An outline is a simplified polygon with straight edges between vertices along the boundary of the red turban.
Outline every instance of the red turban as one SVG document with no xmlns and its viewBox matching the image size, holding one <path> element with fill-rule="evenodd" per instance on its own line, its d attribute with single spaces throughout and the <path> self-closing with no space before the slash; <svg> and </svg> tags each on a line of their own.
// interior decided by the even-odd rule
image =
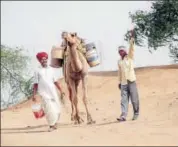
<svg viewBox="0 0 178 147">
<path fill-rule="evenodd" d="M 44 57 L 46 57 L 48 60 L 48 54 L 45 52 L 40 52 L 38 53 L 37 53 L 36 57 L 39 61 Z"/>
</svg>

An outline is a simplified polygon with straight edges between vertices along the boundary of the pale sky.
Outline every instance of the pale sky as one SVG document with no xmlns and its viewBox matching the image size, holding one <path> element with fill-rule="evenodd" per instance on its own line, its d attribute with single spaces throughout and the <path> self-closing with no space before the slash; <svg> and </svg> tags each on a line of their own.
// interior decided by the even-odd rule
<svg viewBox="0 0 178 147">
<path fill-rule="evenodd" d="M 128 16 L 129 11 L 133 12 L 139 9 L 146 10 L 150 10 L 150 2 L 144 1 L 83 1 L 23 1 L 16 1 L 12 2 L 8 1 L 2 1 L 1 4 L 1 43 L 11 46 L 22 46 L 29 50 L 29 55 L 33 57 L 31 66 L 35 68 L 38 64 L 38 63 L 35 57 L 36 53 L 40 51 L 45 51 L 49 53 L 53 45 L 59 45 L 61 42 L 61 33 L 63 30 L 67 31 L 76 32 L 82 37 L 97 44 L 98 50 L 101 54 L 102 64 L 96 68 L 91 69 L 94 70 L 117 70 L 117 61 L 119 57 L 117 53 L 117 47 L 122 44 L 129 46 L 124 42 L 124 38 L 123 36 L 126 32 L 131 26 L 131 21 Z M 135 46 L 135 63 L 136 67 L 141 66 L 155 65 L 170 64 L 170 60 L 168 56 L 168 49 L 165 48 L 151 54 L 148 52 L 147 48 L 142 48 Z"/>
</svg>

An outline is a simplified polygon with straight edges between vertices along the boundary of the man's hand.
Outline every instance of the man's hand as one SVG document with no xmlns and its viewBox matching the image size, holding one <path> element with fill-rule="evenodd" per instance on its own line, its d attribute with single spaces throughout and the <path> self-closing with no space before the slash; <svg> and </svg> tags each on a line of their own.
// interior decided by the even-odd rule
<svg viewBox="0 0 178 147">
<path fill-rule="evenodd" d="M 61 95 L 62 100 L 65 96 L 65 93 L 63 91 L 61 94 Z"/>
<path fill-rule="evenodd" d="M 32 101 L 35 102 L 37 101 L 35 96 L 33 96 Z"/>
<path fill-rule="evenodd" d="M 118 88 L 121 89 L 121 84 L 118 84 Z"/>
<path fill-rule="evenodd" d="M 64 105 L 65 103 L 65 99 L 64 101 L 65 93 L 63 91 L 61 94 L 61 101 Z"/>
<path fill-rule="evenodd" d="M 131 37 L 130 42 L 130 44 L 134 44 L 134 39 L 135 38 Z"/>
</svg>

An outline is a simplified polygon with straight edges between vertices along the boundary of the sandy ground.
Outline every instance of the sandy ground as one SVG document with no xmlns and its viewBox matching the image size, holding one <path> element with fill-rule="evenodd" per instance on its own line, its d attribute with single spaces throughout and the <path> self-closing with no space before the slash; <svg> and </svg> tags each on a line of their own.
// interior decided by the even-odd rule
<svg viewBox="0 0 178 147">
<path fill-rule="evenodd" d="M 89 76 L 89 84 L 88 82 L 89 94 L 88 98 L 90 110 L 93 118 L 96 120 L 96 124 L 92 125 L 86 125 L 86 118 L 81 96 L 81 91 L 79 88 L 79 97 L 80 115 L 85 119 L 85 123 L 81 125 L 75 125 L 70 122 L 70 114 L 71 110 L 69 100 L 66 98 L 66 103 L 63 107 L 61 117 L 58 126 L 58 130 L 51 132 L 47 132 L 48 127 L 45 118 L 38 120 L 35 119 L 31 110 L 31 101 L 26 102 L 8 110 L 1 112 L 1 146 L 21 146 L 19 145 L 28 146 L 38 146 L 71 145 L 75 146 L 86 145 L 104 145 L 102 146 L 111 145 L 128 145 L 132 146 L 145 145 L 164 146 L 162 145 L 173 146 L 178 146 L 178 66 L 167 66 L 163 67 L 141 68 L 136 70 L 137 78 L 137 82 L 140 98 L 140 118 L 136 121 L 131 121 L 132 115 L 132 107 L 130 103 L 128 121 L 121 123 L 116 122 L 116 118 L 120 115 L 120 92 L 117 87 L 117 72 L 106 72 L 94 73 Z M 64 82 L 61 83 L 65 86 Z"/>
</svg>

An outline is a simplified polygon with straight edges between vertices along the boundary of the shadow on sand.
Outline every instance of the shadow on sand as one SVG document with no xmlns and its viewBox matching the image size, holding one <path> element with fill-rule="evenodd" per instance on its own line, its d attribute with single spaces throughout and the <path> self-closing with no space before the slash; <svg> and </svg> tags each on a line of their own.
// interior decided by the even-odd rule
<svg viewBox="0 0 178 147">
<path fill-rule="evenodd" d="M 30 126 L 19 128 L 2 128 L 1 131 L 2 134 L 11 134 L 26 133 L 39 133 L 48 132 L 48 128 L 47 130 L 48 125 L 39 125 L 37 126 Z M 68 128 L 83 127 L 87 127 L 100 126 L 107 125 L 111 124 L 118 123 L 118 121 L 114 121 L 110 122 L 107 122 L 95 124 L 88 125 L 86 124 L 77 125 L 71 124 L 58 124 L 58 129 L 63 128 Z M 30 131 L 34 129 L 38 129 L 41 128 L 46 128 L 42 130 L 40 130 Z"/>
<path fill-rule="evenodd" d="M 39 125 L 37 126 L 30 126 L 19 128 L 2 128 L 1 130 L 1 134 L 10 134 L 27 133 L 41 133 L 48 132 L 48 125 Z M 70 128 L 76 128 L 74 127 L 82 128 L 80 127 L 85 128 L 97 126 L 103 126 L 107 125 L 121 123 L 116 120 L 117 121 L 104 122 L 93 124 L 87 125 L 89 124 L 84 123 L 79 125 L 78 124 L 76 125 L 71 123 L 65 124 L 63 124 L 59 123 L 58 125 L 58 129 L 60 129 L 65 128 L 63 129 Z M 145 120 L 143 120 L 136 123 L 143 124 L 147 123 L 147 125 L 150 124 L 150 125 L 154 125 L 155 127 L 155 125 L 151 123 L 156 123 L 156 127 L 160 122 L 164 123 L 162 122 L 168 121 L 164 119 L 165 120 L 152 120 L 148 121 L 148 119 L 145 123 Z M 136 121 L 129 120 L 125 122 L 120 122 L 122 123 L 132 125 L 136 124 L 134 122 Z M 40 128 L 44 128 L 42 130 L 38 130 L 30 131 L 34 129 L 38 129 Z"/>
</svg>

